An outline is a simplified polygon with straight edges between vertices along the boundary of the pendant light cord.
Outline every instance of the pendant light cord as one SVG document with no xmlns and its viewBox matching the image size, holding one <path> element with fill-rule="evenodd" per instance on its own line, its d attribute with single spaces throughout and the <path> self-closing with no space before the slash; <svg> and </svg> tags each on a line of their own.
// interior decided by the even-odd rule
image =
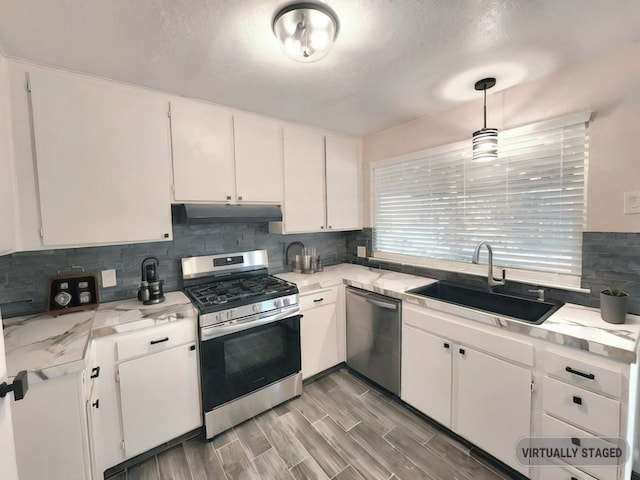
<svg viewBox="0 0 640 480">
<path fill-rule="evenodd" d="M 487 119 L 486 100 L 486 89 L 487 91 L 486 84 L 484 88 L 483 87 L 484 95 L 484 129 L 486 129 L 487 123 Z"/>
</svg>

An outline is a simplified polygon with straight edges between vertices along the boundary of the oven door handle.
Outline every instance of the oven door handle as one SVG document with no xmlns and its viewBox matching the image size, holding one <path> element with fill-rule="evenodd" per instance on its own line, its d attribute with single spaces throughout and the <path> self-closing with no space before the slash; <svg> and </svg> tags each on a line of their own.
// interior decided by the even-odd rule
<svg viewBox="0 0 640 480">
<path fill-rule="evenodd" d="M 201 328 L 201 340 L 204 341 L 235 333 L 282 320 L 288 318 L 299 316 L 301 317 L 299 309 L 295 308 L 266 317 L 257 319 L 254 317 L 217 324 Z"/>
</svg>

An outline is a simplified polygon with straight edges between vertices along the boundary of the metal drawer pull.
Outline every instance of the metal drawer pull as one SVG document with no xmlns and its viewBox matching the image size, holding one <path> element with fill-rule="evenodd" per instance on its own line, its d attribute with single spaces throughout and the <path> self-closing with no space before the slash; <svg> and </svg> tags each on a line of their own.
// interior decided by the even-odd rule
<svg viewBox="0 0 640 480">
<path fill-rule="evenodd" d="M 169 341 L 169 337 L 165 337 L 163 338 L 158 340 L 154 340 L 150 341 L 150 344 L 153 345 Z"/>
<path fill-rule="evenodd" d="M 571 443 L 576 446 L 581 446 L 581 442 L 579 438 L 575 437 L 572 437 L 571 439 Z"/>
<path fill-rule="evenodd" d="M 573 396 L 573 403 L 578 405 L 582 405 L 582 398 L 577 396 Z"/>
<path fill-rule="evenodd" d="M 570 480 L 581 480 L 576 477 L 572 476 Z"/>
<path fill-rule="evenodd" d="M 595 379 L 595 375 L 590 373 L 589 374 L 578 371 L 573 369 L 569 366 L 565 367 L 565 371 L 569 372 L 569 373 L 577 375 L 588 379 L 593 380 Z"/>
<path fill-rule="evenodd" d="M 318 299 L 314 299 L 313 302 L 316 303 L 322 302 L 325 299 L 322 297 Z"/>
</svg>

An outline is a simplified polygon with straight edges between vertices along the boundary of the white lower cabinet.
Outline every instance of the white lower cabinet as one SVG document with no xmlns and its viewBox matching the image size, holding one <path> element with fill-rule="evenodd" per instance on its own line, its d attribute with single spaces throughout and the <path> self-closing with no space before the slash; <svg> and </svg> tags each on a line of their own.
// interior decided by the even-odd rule
<svg viewBox="0 0 640 480">
<path fill-rule="evenodd" d="M 99 414 L 100 430 L 93 432 L 95 446 L 102 445 L 101 455 L 105 471 L 135 456 L 191 431 L 202 425 L 198 367 L 198 357 L 195 319 L 187 318 L 143 329 L 96 338 L 93 343 L 100 368 L 99 387 Z"/>
<path fill-rule="evenodd" d="M 302 317 L 301 322 L 301 350 L 303 379 L 308 378 L 336 365 L 344 360 L 340 340 L 343 336 L 339 334 L 340 325 L 345 326 L 339 321 L 338 296 L 338 286 L 302 294 L 300 297 Z"/>
<path fill-rule="evenodd" d="M 118 369 L 125 456 L 130 457 L 135 456 L 198 427 L 201 423 L 199 403 L 197 369 L 197 352 L 194 344 L 187 344 L 120 363 Z"/>
<path fill-rule="evenodd" d="M 526 365 L 516 365 L 511 357 L 500 358 L 484 352 L 509 352 L 515 349 L 508 338 L 501 336 L 493 337 L 457 322 L 455 317 L 404 304 L 403 309 L 401 399 L 523 474 L 528 475 L 529 468 L 519 463 L 515 456 L 515 448 L 520 438 L 531 435 L 532 387 L 532 370 Z M 524 344 L 512 354 L 516 358 L 532 358 L 530 351 L 531 345 Z"/>
<path fill-rule="evenodd" d="M 83 371 L 38 382 L 30 383 L 28 391 L 23 399 L 11 404 L 18 471 L 20 480 L 85 480 L 91 478 L 91 470 L 83 388 Z"/>
</svg>

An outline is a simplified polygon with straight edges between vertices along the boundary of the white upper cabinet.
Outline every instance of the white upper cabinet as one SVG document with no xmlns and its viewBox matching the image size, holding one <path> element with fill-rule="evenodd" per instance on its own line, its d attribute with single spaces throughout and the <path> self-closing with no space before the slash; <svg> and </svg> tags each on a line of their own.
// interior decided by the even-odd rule
<svg viewBox="0 0 640 480">
<path fill-rule="evenodd" d="M 362 228 L 360 209 L 360 177 L 361 165 L 358 139 L 336 135 L 325 135 L 320 131 L 308 128 L 284 126 L 284 203 L 283 222 L 270 223 L 270 231 L 276 233 L 288 233 L 317 232 L 329 230 L 354 230 Z"/>
<path fill-rule="evenodd" d="M 167 116 L 168 104 L 163 97 L 140 89 L 65 73 L 37 70 L 30 77 L 39 198 L 42 224 L 42 237 L 44 246 L 66 246 L 157 241 L 171 238 L 169 122 Z"/>
<path fill-rule="evenodd" d="M 327 213 L 327 229 L 339 230 L 362 229 L 360 210 L 360 179 L 361 164 L 358 146 L 358 140 L 350 137 L 334 135 L 327 135 L 325 139 L 326 145 L 326 191 Z"/>
<path fill-rule="evenodd" d="M 318 231 L 324 228 L 326 222 L 325 217 L 324 161 L 324 140 L 322 135 L 315 130 L 286 126 L 284 130 L 284 196 L 284 230 L 288 233 Z"/>
<path fill-rule="evenodd" d="M 238 113 L 234 115 L 235 162 L 236 172 L 236 203 L 258 203 L 281 204 L 283 199 L 283 157 L 282 124 L 276 120 L 258 116 Z"/>
<path fill-rule="evenodd" d="M 0 217 L 1 226 L 0 233 L 0 255 L 14 251 L 17 247 L 17 240 L 16 233 L 17 229 L 16 214 L 17 204 L 16 200 L 15 173 L 13 160 L 12 137 L 10 122 L 10 110 L 8 108 L 0 110 L 0 173 Z M 7 67 L 5 58 L 0 55 L 0 98 L 9 98 Z"/>
<path fill-rule="evenodd" d="M 204 102 L 173 97 L 170 102 L 171 106 L 171 129 L 173 160 L 174 198 L 178 202 L 220 202 L 231 203 L 236 199 L 233 136 L 233 116 L 230 111 Z"/>
</svg>

